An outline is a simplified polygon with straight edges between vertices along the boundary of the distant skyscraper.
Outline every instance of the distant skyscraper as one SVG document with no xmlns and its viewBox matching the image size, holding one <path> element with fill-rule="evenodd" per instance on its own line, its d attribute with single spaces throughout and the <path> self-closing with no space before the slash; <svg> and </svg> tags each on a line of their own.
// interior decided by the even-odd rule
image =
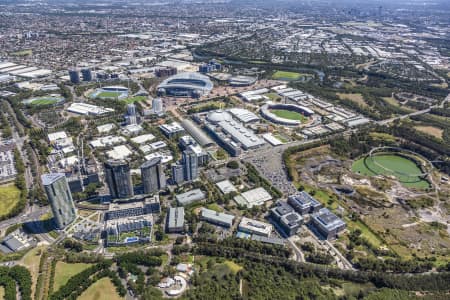
<svg viewBox="0 0 450 300">
<path fill-rule="evenodd" d="M 80 75 L 78 71 L 79 70 L 72 69 L 74 70 L 69 70 L 69 74 L 70 80 L 73 84 L 77 84 L 80 83 Z"/>
<path fill-rule="evenodd" d="M 184 176 L 183 165 L 176 163 L 175 163 L 171 165 L 172 179 L 174 183 L 179 184 L 183 183 L 184 181 Z"/>
<path fill-rule="evenodd" d="M 184 169 L 184 178 L 186 181 L 190 181 L 195 180 L 198 176 L 198 161 L 196 153 L 189 149 L 188 149 L 183 152 L 182 158 L 182 162 Z"/>
<path fill-rule="evenodd" d="M 126 117 L 128 126 L 129 125 L 133 125 L 137 124 L 137 120 L 136 107 L 133 103 L 127 105 L 127 115 Z"/>
<path fill-rule="evenodd" d="M 164 172 L 164 168 L 160 158 L 154 158 L 148 161 L 147 161 L 141 165 L 141 173 L 144 192 L 146 194 L 154 193 L 166 187 L 166 180 Z"/>
<path fill-rule="evenodd" d="M 160 115 L 161 114 L 164 112 L 163 107 L 163 103 L 161 98 L 154 98 L 152 101 L 152 107 L 153 113 Z"/>
<path fill-rule="evenodd" d="M 110 193 L 113 198 L 126 198 L 134 196 L 134 194 L 131 176 L 130 169 L 128 163 L 124 161 L 111 160 L 105 163 L 105 173 L 106 181 L 108 185 Z"/>
<path fill-rule="evenodd" d="M 55 219 L 56 225 L 58 229 L 63 229 L 75 220 L 77 216 L 74 204 L 67 180 L 63 173 L 54 173 L 50 174 L 45 174 L 41 176 L 41 179 L 45 190 Z"/>
<path fill-rule="evenodd" d="M 87 68 L 83 69 L 82 68 L 81 72 L 83 80 L 84 81 L 92 81 L 92 73 L 91 69 Z"/>
</svg>

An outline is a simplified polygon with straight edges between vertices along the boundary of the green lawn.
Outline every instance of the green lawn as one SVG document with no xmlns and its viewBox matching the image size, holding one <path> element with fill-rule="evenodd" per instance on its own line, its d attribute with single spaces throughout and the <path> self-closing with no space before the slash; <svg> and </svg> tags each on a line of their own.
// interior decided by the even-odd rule
<svg viewBox="0 0 450 300">
<path fill-rule="evenodd" d="M 229 269 L 235 274 L 237 274 L 241 269 L 242 271 L 243 267 L 239 265 L 232 261 L 228 260 L 223 263 L 227 266 L 228 266 Z"/>
<path fill-rule="evenodd" d="M 297 112 L 280 109 L 275 109 L 270 111 L 277 116 L 281 118 L 292 120 L 297 120 L 303 122 L 307 121 L 307 117 L 306 117 L 301 114 Z"/>
<path fill-rule="evenodd" d="M 102 92 L 96 95 L 97 98 L 116 98 L 122 94 L 121 92 L 107 91 L 103 91 L 105 92 Z"/>
<path fill-rule="evenodd" d="M 277 101 L 277 100 L 281 99 L 281 96 L 277 95 L 279 94 L 273 93 L 268 93 L 263 95 L 269 98 L 269 99 L 273 101 Z"/>
<path fill-rule="evenodd" d="M 216 203 L 212 203 L 208 205 L 207 204 L 207 208 L 211 210 L 213 210 L 217 212 L 223 212 L 223 208 L 221 207 Z"/>
<path fill-rule="evenodd" d="M 352 171 L 366 176 L 387 175 L 394 175 L 401 183 L 407 187 L 419 188 L 420 189 L 425 189 L 430 186 L 428 182 L 418 177 L 410 176 L 406 174 L 420 174 L 421 170 L 414 161 L 402 156 L 394 154 L 380 154 L 371 158 L 367 157 L 362 158 L 353 163 L 352 167 Z M 380 165 L 396 172 L 394 173 L 389 172 L 378 166 Z M 379 164 L 377 166 L 374 161 Z"/>
<path fill-rule="evenodd" d="M 92 285 L 78 297 L 78 300 L 121 300 L 125 298 L 120 297 L 116 291 L 116 289 L 109 278 L 102 278 L 96 282 Z"/>
<path fill-rule="evenodd" d="M 147 97 L 143 96 L 137 96 L 133 97 L 130 97 L 123 100 L 125 102 L 128 104 L 136 102 L 143 101 L 147 99 Z"/>
<path fill-rule="evenodd" d="M 91 266 L 91 264 L 79 263 L 74 263 L 74 264 L 58 261 L 56 265 L 55 271 L 54 286 L 54 291 L 56 291 L 62 286 L 66 284 L 70 278 L 83 271 L 89 267 Z"/>
<path fill-rule="evenodd" d="M 297 80 L 302 76 L 301 74 L 296 72 L 280 71 L 276 71 L 272 76 L 273 79 L 280 80 Z"/>
<path fill-rule="evenodd" d="M 11 184 L 12 185 L 8 185 L 0 186 L 0 216 L 3 216 L 8 214 L 17 204 L 20 200 L 20 191 L 16 186 Z"/>
<path fill-rule="evenodd" d="M 289 140 L 283 136 L 279 134 L 274 134 L 273 136 L 280 141 L 280 142 L 285 143 L 289 142 Z"/>
</svg>

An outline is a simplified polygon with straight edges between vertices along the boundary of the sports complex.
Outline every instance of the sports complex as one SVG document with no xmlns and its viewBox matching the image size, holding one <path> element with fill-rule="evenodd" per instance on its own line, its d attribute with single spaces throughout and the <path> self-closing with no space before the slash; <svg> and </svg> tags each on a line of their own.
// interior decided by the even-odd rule
<svg viewBox="0 0 450 300">
<path fill-rule="evenodd" d="M 158 87 L 157 91 L 159 96 L 189 97 L 196 98 L 207 95 L 213 88 L 213 84 L 207 76 L 197 73 L 189 72 L 181 73 L 170 77 L 163 81 Z"/>
<path fill-rule="evenodd" d="M 431 187 L 431 183 L 428 179 L 429 173 L 433 167 L 431 163 L 425 158 L 419 154 L 412 151 L 396 147 L 378 147 L 372 149 L 368 154 L 354 162 L 352 166 L 352 171 L 359 174 L 367 176 L 376 176 L 395 177 L 400 183 L 406 187 L 421 189 L 426 189 Z"/>
<path fill-rule="evenodd" d="M 23 104 L 30 106 L 35 106 L 52 105 L 56 105 L 64 102 L 65 101 L 64 97 L 63 97 L 59 95 L 50 95 L 48 96 L 36 97 L 28 99 L 22 101 Z"/>
<path fill-rule="evenodd" d="M 311 118 L 314 113 L 311 109 L 301 106 L 292 104 L 285 104 L 269 102 L 261 107 L 260 112 L 263 117 L 274 123 L 282 125 L 293 126 L 297 126 L 302 125 L 309 122 Z"/>
</svg>

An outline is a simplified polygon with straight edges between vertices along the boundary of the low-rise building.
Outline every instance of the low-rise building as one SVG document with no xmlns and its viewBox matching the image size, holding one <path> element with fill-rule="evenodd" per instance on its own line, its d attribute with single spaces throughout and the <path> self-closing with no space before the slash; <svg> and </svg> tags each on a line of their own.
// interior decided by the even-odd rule
<svg viewBox="0 0 450 300">
<path fill-rule="evenodd" d="M 239 205 L 247 206 L 246 207 L 250 208 L 254 206 L 259 206 L 263 205 L 266 201 L 268 201 L 272 199 L 272 197 L 263 187 L 259 187 L 249 191 L 245 192 L 233 198 Z"/>
<path fill-rule="evenodd" d="M 219 212 L 205 208 L 201 208 L 200 215 L 200 219 L 214 224 L 216 225 L 223 226 L 229 228 L 232 226 L 235 216 Z"/>
<path fill-rule="evenodd" d="M 185 227 L 184 224 L 184 207 L 174 207 L 176 208 L 170 207 L 169 210 L 167 220 L 167 232 L 172 233 L 179 233 L 184 232 Z"/>
<path fill-rule="evenodd" d="M 169 124 L 164 124 L 159 126 L 161 130 L 166 137 L 170 138 L 177 135 L 184 133 L 184 129 L 178 122 L 174 122 Z"/>
<path fill-rule="evenodd" d="M 206 194 L 202 191 L 199 189 L 195 189 L 185 193 L 179 194 L 175 196 L 178 204 L 182 206 L 184 206 L 206 199 Z"/>
<path fill-rule="evenodd" d="M 266 237 L 270 236 L 273 229 L 273 227 L 271 224 L 243 217 L 240 222 L 238 228 L 239 231 L 262 236 Z"/>
</svg>

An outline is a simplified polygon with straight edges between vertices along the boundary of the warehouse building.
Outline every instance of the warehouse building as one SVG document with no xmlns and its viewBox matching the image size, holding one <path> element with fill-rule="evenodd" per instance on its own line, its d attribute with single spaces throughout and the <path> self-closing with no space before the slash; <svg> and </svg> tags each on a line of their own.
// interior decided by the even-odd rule
<svg viewBox="0 0 450 300">
<path fill-rule="evenodd" d="M 250 190 L 239 195 L 235 197 L 234 198 L 237 204 L 245 206 L 249 208 L 253 207 L 254 206 L 259 206 L 263 205 L 266 201 L 268 201 L 272 199 L 272 197 L 263 187 L 259 187 L 252 190 Z"/>
<path fill-rule="evenodd" d="M 240 222 L 238 228 L 239 231 L 247 233 L 266 237 L 270 237 L 272 231 L 274 227 L 270 224 L 255 220 L 244 217 L 243 217 Z"/>
</svg>

